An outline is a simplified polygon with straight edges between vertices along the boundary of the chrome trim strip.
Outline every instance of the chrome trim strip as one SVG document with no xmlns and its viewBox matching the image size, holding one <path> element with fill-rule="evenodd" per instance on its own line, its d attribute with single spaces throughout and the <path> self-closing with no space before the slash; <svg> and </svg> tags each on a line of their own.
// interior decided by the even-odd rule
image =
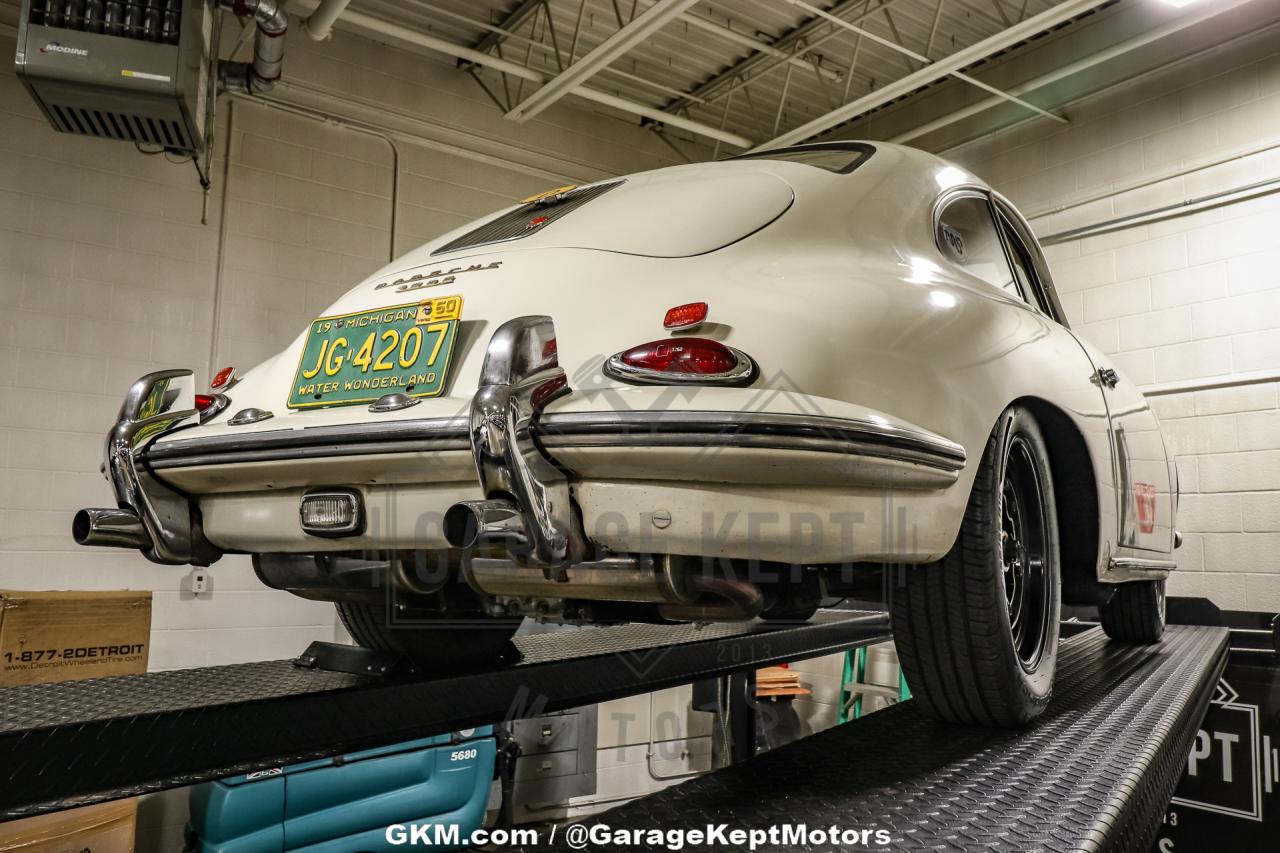
<svg viewBox="0 0 1280 853">
<path fill-rule="evenodd" d="M 932 433 L 903 426 L 864 419 L 852 419 L 822 416 L 760 412 L 734 413 L 711 411 L 653 411 L 557 413 L 544 416 L 539 425 L 541 434 L 548 440 L 552 436 L 610 432 L 632 436 L 639 432 L 664 433 L 696 433 L 703 437 L 719 434 L 729 436 L 766 435 L 828 439 L 844 439 L 911 448 L 957 462 L 959 471 L 967 460 L 966 451 L 960 444 Z"/>
<path fill-rule="evenodd" d="M 468 449 L 470 445 L 467 435 L 468 418 L 464 415 L 448 418 L 387 421 L 371 424 L 349 424 L 260 431 L 187 439 L 177 439 L 153 445 L 147 449 L 146 460 L 149 466 L 156 470 L 200 465 L 370 454 Z"/>
<path fill-rule="evenodd" d="M 557 439 L 543 439 L 543 443 L 549 451 L 574 448 L 622 446 L 633 448 L 643 447 L 736 448 L 770 450 L 821 452 L 836 455 L 870 457 L 883 460 L 917 464 L 954 475 L 963 469 L 963 465 L 928 453 L 893 447 L 882 443 L 840 439 L 827 440 L 793 436 L 759 436 L 746 434 L 666 433 L 643 435 L 632 433 L 616 433 Z"/>
<path fill-rule="evenodd" d="M 1150 558 L 1119 556 L 1110 558 L 1109 567 L 1111 571 L 1175 571 L 1177 566 L 1176 561 Z"/>
<path fill-rule="evenodd" d="M 867 455 L 914 463 L 957 474 L 968 461 L 963 446 L 935 434 L 874 421 L 772 413 L 676 412 L 629 411 L 543 414 L 534 431 L 545 447 L 637 446 L 725 446 Z M 147 463 L 155 470 L 216 464 L 409 452 L 470 450 L 467 418 L 453 417 L 272 431 L 165 442 L 148 448 Z"/>
</svg>

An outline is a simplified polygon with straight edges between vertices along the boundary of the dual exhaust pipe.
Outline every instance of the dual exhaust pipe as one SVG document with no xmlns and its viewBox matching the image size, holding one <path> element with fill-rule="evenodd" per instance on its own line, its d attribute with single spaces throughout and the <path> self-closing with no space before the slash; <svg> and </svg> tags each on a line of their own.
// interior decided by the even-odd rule
<svg viewBox="0 0 1280 853">
<path fill-rule="evenodd" d="M 764 602 L 758 586 L 747 581 L 710 577 L 687 571 L 678 558 L 662 557 L 614 557 L 571 565 L 565 572 L 567 583 L 548 579 L 541 569 L 518 566 L 507 560 L 472 559 L 468 580 L 482 594 L 558 598 L 567 596 L 589 600 L 620 600 L 656 604 L 661 617 L 674 621 L 726 621 L 752 619 L 760 613 Z M 500 543 L 519 553 L 528 543 L 520 508 L 508 500 L 462 501 L 449 509 L 444 519 L 445 537 L 454 548 L 469 549 L 482 542 Z M 127 508 L 91 508 L 78 511 L 73 520 L 72 533 L 77 544 L 147 550 L 153 544 L 139 516 Z"/>
</svg>

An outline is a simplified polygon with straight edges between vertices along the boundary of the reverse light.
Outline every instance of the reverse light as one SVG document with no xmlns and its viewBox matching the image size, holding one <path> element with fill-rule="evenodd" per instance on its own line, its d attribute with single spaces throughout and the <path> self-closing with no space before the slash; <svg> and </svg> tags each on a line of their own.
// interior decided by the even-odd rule
<svg viewBox="0 0 1280 853">
<path fill-rule="evenodd" d="M 708 315 L 708 304 L 704 302 L 693 302 L 673 307 L 666 312 L 663 323 L 664 328 L 670 330 L 688 330 L 700 326 L 706 319 Z"/>
<path fill-rule="evenodd" d="M 210 420 L 225 409 L 230 403 L 229 398 L 222 394 L 194 394 L 195 407 L 199 414 L 200 422 L 204 423 Z"/>
<path fill-rule="evenodd" d="M 304 495 L 299 508 L 300 524 L 304 532 L 312 535 L 332 538 L 358 535 L 364 531 L 364 510 L 360 493 L 354 490 L 336 489 L 327 491 L 311 492 Z"/>
<path fill-rule="evenodd" d="M 604 371 L 609 377 L 638 384 L 748 385 L 755 377 L 757 368 L 751 358 L 741 351 L 714 340 L 690 337 L 659 340 L 639 345 L 611 356 L 605 363 Z"/>
<path fill-rule="evenodd" d="M 235 377 L 235 367 L 224 367 L 216 373 L 210 383 L 210 389 L 215 391 L 223 389 L 228 387 L 232 384 Z"/>
</svg>

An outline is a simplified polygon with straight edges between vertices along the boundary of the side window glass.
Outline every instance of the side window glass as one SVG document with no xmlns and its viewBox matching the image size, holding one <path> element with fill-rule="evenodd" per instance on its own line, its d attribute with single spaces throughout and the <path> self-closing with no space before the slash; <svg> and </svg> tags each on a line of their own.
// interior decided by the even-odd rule
<svg viewBox="0 0 1280 853">
<path fill-rule="evenodd" d="M 1009 248 L 1009 257 L 1012 263 L 1014 274 L 1024 294 L 1033 295 L 1035 302 L 1046 315 L 1052 317 L 1052 313 L 1042 297 L 1040 290 L 1035 284 L 1032 271 L 1034 268 L 1030 260 L 1029 253 L 1017 234 L 1007 222 L 1001 216 L 1001 226 Z"/>
<path fill-rule="evenodd" d="M 990 205 L 985 198 L 976 196 L 963 196 L 948 204 L 939 218 L 936 238 L 940 250 L 958 266 L 1021 299 L 1023 295 L 1009 265 Z"/>
</svg>

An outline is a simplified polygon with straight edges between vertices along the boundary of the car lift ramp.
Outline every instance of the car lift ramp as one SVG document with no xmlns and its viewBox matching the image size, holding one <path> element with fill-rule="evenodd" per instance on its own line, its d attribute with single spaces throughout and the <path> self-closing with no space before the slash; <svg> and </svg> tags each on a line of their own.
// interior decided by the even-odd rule
<svg viewBox="0 0 1280 853">
<path fill-rule="evenodd" d="M 1053 700 L 1041 718 L 1026 730 L 1010 731 L 938 724 L 929 720 L 909 701 L 631 802 L 585 821 L 615 828 L 704 828 L 709 824 L 745 829 L 801 824 L 816 828 L 888 830 L 889 846 L 821 844 L 814 850 L 1065 851 L 1149 851 L 1228 657 L 1227 629 L 1175 626 L 1157 646 L 1128 646 L 1110 642 L 1097 627 L 1062 641 Z M 637 844 L 628 850 L 667 849 Z"/>
<path fill-rule="evenodd" d="M 344 672 L 301 666 L 289 660 L 213 667 L 0 689 L 0 821 L 290 764 L 626 696 L 782 662 L 830 654 L 886 640 L 889 635 L 885 614 L 830 610 L 801 625 L 759 622 L 702 626 L 626 625 L 516 638 L 522 656 L 519 664 L 485 672 L 429 677 L 363 676 L 364 664 Z M 356 658 L 362 650 L 329 646 Z"/>
</svg>

